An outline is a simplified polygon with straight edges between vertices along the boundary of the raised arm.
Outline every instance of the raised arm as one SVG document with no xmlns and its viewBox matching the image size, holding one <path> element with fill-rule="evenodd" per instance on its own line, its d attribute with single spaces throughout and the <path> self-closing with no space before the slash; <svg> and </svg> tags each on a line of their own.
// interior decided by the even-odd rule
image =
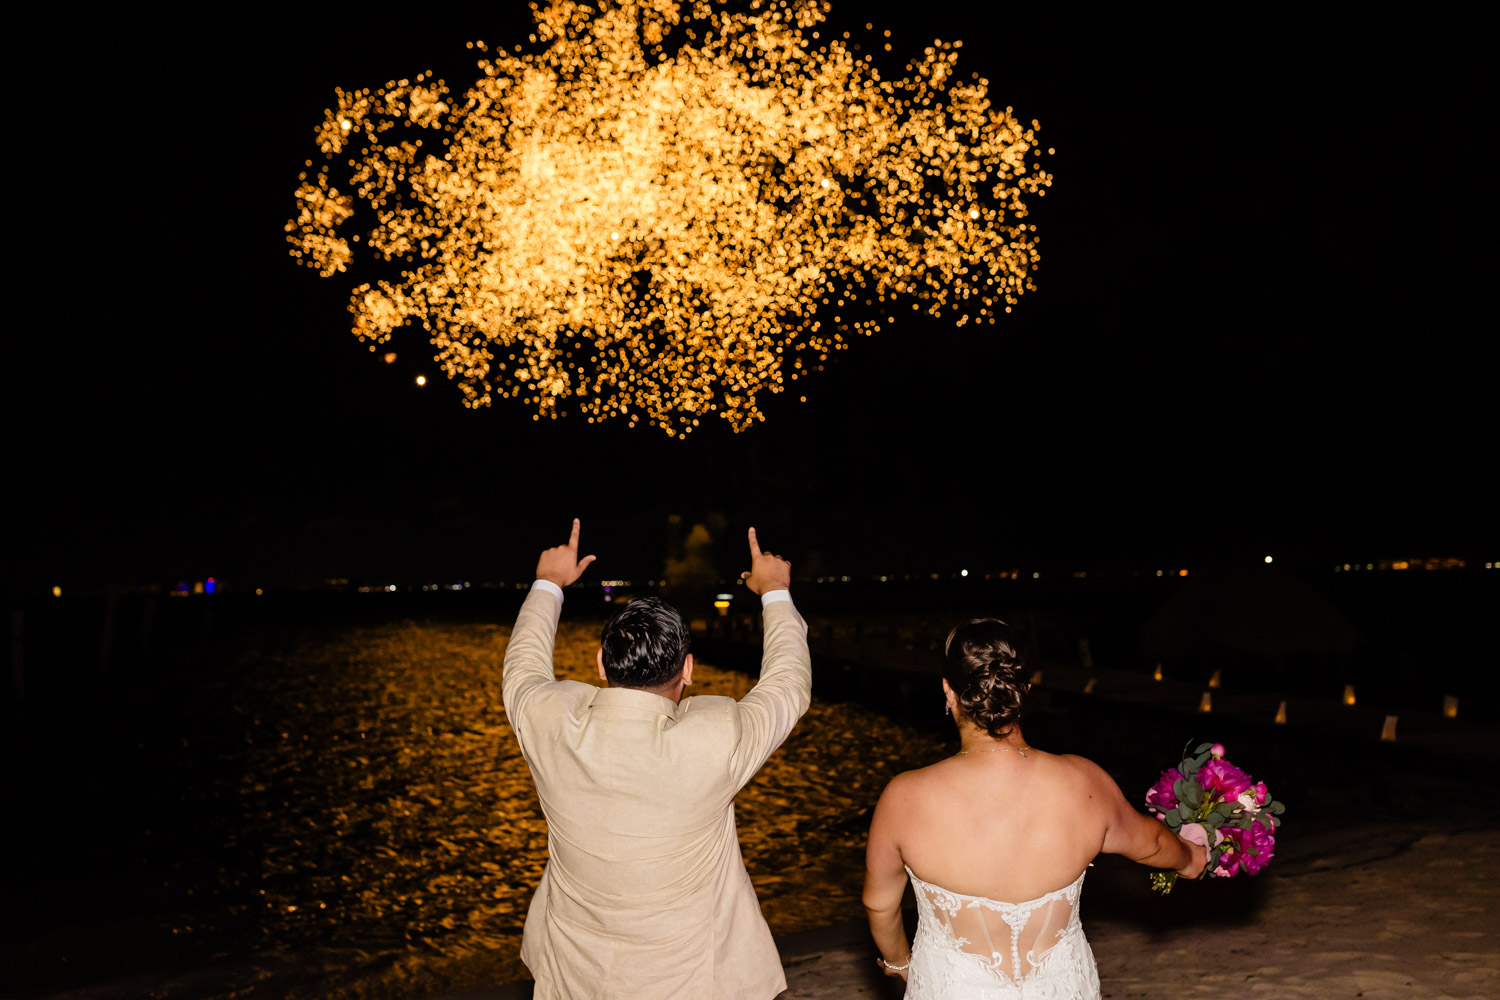
<svg viewBox="0 0 1500 1000">
<path fill-rule="evenodd" d="M 554 681 L 553 646 L 563 598 L 562 589 L 577 580 L 596 556 L 591 555 L 579 560 L 577 555 L 581 524 L 574 518 L 568 543 L 544 551 L 538 561 L 535 582 L 522 607 L 506 648 L 502 671 L 502 698 L 513 729 L 525 751 L 525 741 L 519 723 L 526 700 L 539 686 Z"/>
<path fill-rule="evenodd" d="M 1113 779 L 1103 769 L 1089 763 L 1095 795 L 1105 806 L 1107 825 L 1102 848 L 1103 853 L 1119 854 L 1139 863 L 1153 867 L 1174 870 L 1183 877 L 1198 878 L 1207 860 L 1207 848 L 1189 842 L 1171 831 L 1165 825 L 1137 810 L 1128 802 Z"/>
<path fill-rule="evenodd" d="M 760 679 L 753 689 L 739 701 L 740 735 L 732 764 L 739 787 L 749 780 L 790 733 L 811 702 L 811 664 L 806 625 L 790 600 L 790 562 L 760 550 L 755 529 L 750 527 L 748 535 L 752 569 L 741 574 L 749 590 L 761 596 L 763 607 L 763 656 Z"/>
</svg>

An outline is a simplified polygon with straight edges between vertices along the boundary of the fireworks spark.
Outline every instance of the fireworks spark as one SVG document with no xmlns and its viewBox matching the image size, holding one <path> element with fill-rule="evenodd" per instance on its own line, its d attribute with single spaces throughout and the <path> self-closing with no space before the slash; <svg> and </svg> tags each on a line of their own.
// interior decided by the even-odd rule
<svg viewBox="0 0 1500 1000">
<path fill-rule="evenodd" d="M 531 53 L 482 50 L 481 77 L 459 97 L 431 73 L 338 94 L 316 134 L 324 162 L 309 160 L 296 193 L 298 216 L 286 224 L 292 255 L 327 277 L 347 270 L 358 246 L 401 267 L 399 280 L 360 284 L 350 297 L 354 333 L 374 351 L 408 323 L 421 325 L 436 351 L 435 360 L 472 408 L 513 397 L 536 409 L 533 420 L 577 411 L 593 422 L 617 416 L 684 436 L 714 413 L 741 431 L 764 416 L 756 400 L 822 368 L 835 352 L 895 321 L 898 308 L 990 324 L 1030 289 L 1039 257 L 1027 198 L 1044 194 L 1052 175 L 1036 167 L 1038 127 L 990 104 L 986 79 L 957 76 L 958 41 L 933 43 L 895 79 L 884 79 L 856 40 L 820 38 L 827 5 L 787 0 L 730 11 L 722 3 L 645 0 L 592 7 L 566 1 L 537 7 Z"/>
</svg>

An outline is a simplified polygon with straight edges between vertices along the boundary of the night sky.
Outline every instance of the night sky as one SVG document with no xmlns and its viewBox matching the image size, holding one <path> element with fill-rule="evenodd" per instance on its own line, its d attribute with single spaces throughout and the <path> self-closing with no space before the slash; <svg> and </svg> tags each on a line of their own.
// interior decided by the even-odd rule
<svg viewBox="0 0 1500 1000">
<path fill-rule="evenodd" d="M 1279 554 L 1295 564 L 1429 555 L 1489 558 L 1497 543 L 1490 492 L 1497 421 L 1479 297 L 1483 221 L 1493 202 L 1478 165 L 1489 124 L 1475 26 L 1252 19 L 1090 21 L 1080 13 L 1000 22 L 951 4 L 834 4 L 833 27 L 891 27 L 897 55 L 912 56 L 935 37 L 964 39 L 959 68 L 989 77 L 994 100 L 1040 122 L 1056 183 L 1032 215 L 1042 239 L 1038 289 L 993 327 L 904 320 L 847 352 L 798 393 L 763 400 L 767 422 L 737 436 L 715 419 L 681 442 L 649 428 L 533 420 L 519 401 L 466 411 L 415 331 L 396 334 L 397 363 L 385 366 L 348 332 L 347 293 L 369 270 L 323 279 L 291 262 L 283 228 L 314 128 L 337 86 L 364 87 L 432 68 L 458 90 L 476 75 L 465 40 L 525 41 L 525 4 L 483 4 L 418 19 L 346 21 L 332 9 L 302 7 L 226 27 L 95 20 L 55 27 L 31 42 L 47 123 L 11 181 L 29 239 L 23 268 L 12 272 L 10 490 L 21 501 L 7 531 L 6 582 L 13 590 L 202 578 L 281 586 L 325 580 L 519 579 L 577 515 L 602 575 L 654 575 L 678 524 L 711 523 L 734 541 L 753 522 L 770 548 L 831 572 L 918 571 L 964 566 L 1205 564 Z"/>
</svg>

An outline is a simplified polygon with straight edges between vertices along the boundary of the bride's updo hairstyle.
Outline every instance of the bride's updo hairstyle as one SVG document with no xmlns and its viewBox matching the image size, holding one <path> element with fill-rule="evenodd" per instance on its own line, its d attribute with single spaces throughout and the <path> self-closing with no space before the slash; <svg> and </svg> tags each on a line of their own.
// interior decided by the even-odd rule
<svg viewBox="0 0 1500 1000">
<path fill-rule="evenodd" d="M 1020 721 L 1023 703 L 1030 684 L 1024 679 L 1019 644 L 1008 625 L 999 619 L 987 618 L 971 620 L 956 626 L 949 635 L 944 647 L 944 676 L 956 696 L 960 710 L 971 720 L 995 738 L 1000 738 Z"/>
</svg>

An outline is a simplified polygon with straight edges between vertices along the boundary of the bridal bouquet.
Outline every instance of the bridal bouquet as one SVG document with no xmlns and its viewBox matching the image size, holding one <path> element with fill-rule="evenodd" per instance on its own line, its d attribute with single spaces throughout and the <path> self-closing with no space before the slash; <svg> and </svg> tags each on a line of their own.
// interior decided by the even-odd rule
<svg viewBox="0 0 1500 1000">
<path fill-rule="evenodd" d="M 1224 758 L 1225 749 L 1222 744 L 1203 743 L 1175 768 L 1167 770 L 1145 795 L 1146 808 L 1171 830 L 1180 834 L 1184 828 L 1198 823 L 1205 832 L 1210 855 L 1202 877 L 1229 877 L 1239 874 L 1256 875 L 1273 857 L 1276 833 L 1285 806 L 1272 799 L 1264 782 L 1259 782 Z M 1178 877 L 1177 872 L 1159 872 L 1151 876 L 1151 887 L 1162 894 L 1169 893 Z"/>
</svg>

